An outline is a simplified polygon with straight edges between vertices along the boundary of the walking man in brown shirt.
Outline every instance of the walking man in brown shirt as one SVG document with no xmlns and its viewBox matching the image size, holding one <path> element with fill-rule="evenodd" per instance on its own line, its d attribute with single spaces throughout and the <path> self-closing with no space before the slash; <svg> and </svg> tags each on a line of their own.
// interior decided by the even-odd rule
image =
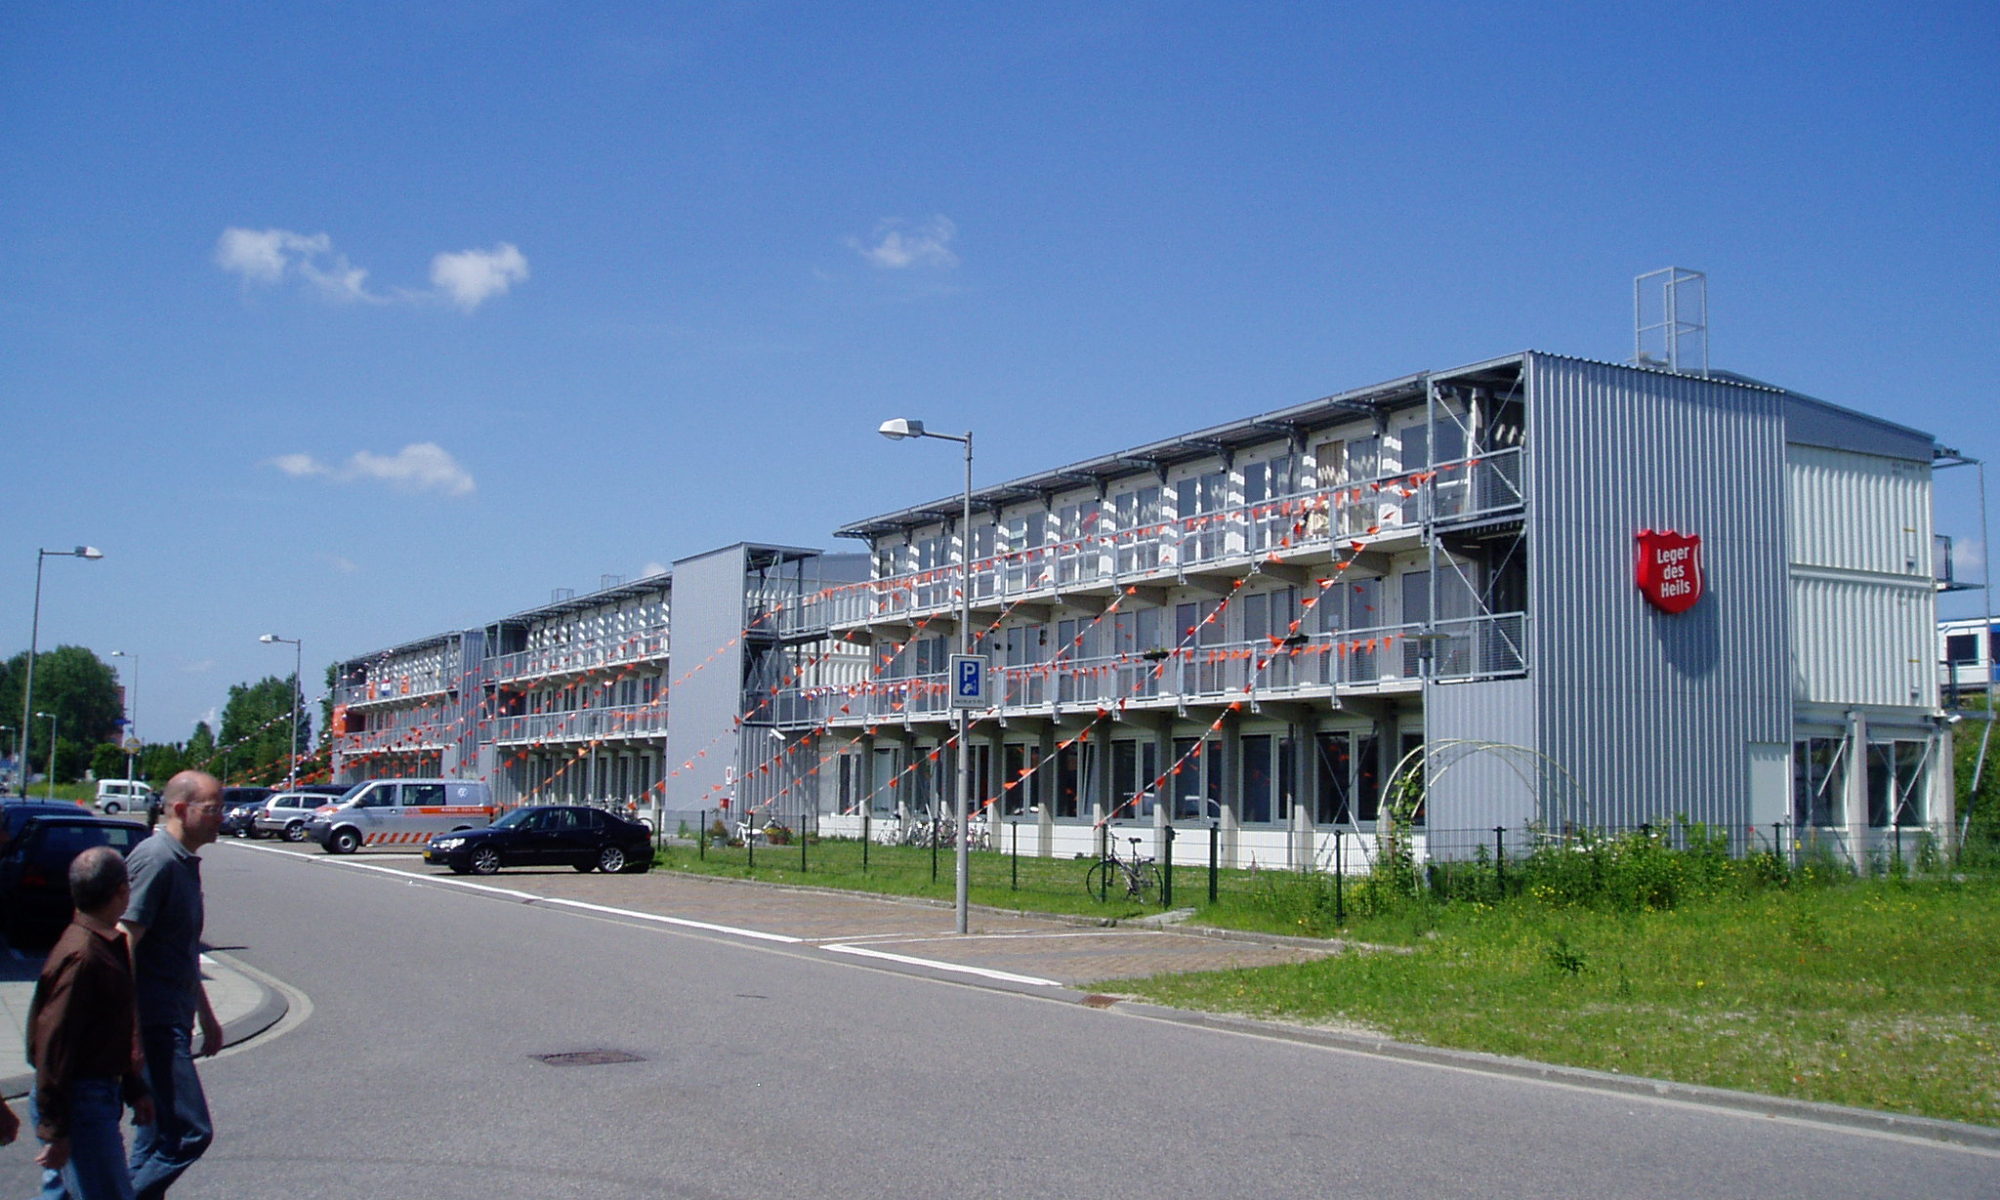
<svg viewBox="0 0 2000 1200">
<path fill-rule="evenodd" d="M 111 847 L 91 847 L 75 857 L 68 871 L 76 915 L 47 956 L 29 1011 L 29 1058 L 37 1073 L 30 1107 L 43 1147 L 35 1161 L 44 1168 L 43 1195 L 85 1200 L 131 1200 L 132 1187 L 120 1125 L 123 1106 L 131 1104 L 137 1124 L 151 1125 L 154 1109 L 145 1084 L 129 947 L 118 922 L 127 905 L 130 890 L 124 860 Z"/>
</svg>

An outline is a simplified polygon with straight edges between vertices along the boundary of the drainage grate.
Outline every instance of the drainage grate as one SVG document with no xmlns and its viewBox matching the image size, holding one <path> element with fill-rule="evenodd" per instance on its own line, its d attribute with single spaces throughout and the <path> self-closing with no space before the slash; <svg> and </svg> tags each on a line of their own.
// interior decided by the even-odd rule
<svg viewBox="0 0 2000 1200">
<path fill-rule="evenodd" d="M 1084 1007 L 1099 1009 L 1109 1008 L 1118 1002 L 1119 997 L 1101 994 L 1088 994 L 1080 1002 Z"/>
<path fill-rule="evenodd" d="M 646 1061 L 643 1057 L 619 1050 L 597 1049 L 591 1050 L 535 1055 L 530 1056 L 550 1066 L 582 1066 L 640 1062 Z"/>
</svg>

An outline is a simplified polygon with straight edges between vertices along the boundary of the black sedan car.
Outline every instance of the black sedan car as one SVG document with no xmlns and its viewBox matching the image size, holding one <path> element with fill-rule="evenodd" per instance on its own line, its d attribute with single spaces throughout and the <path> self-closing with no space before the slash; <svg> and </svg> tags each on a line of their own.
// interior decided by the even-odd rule
<svg viewBox="0 0 2000 1200">
<path fill-rule="evenodd" d="M 649 870 L 652 864 L 651 831 L 645 826 L 598 808 L 583 806 L 529 806 L 511 811 L 490 826 L 437 835 L 430 840 L 423 855 L 427 863 L 446 866 L 456 873 L 492 874 L 504 866 L 567 865 L 582 873 L 595 869 L 609 873 Z"/>
<path fill-rule="evenodd" d="M 0 853 L 4 853 L 7 846 L 20 831 L 27 821 L 38 817 L 91 815 L 77 804 L 66 801 L 40 801 L 11 797 L 0 799 Z"/>
<path fill-rule="evenodd" d="M 26 821 L 0 855 L 0 907 L 6 940 L 18 949 L 41 949 L 51 944 L 71 918 L 72 910 L 67 877 L 70 862 L 87 847 L 110 844 L 126 855 L 149 835 L 145 826 L 128 821 L 76 813 L 72 815 L 41 815 Z"/>
</svg>

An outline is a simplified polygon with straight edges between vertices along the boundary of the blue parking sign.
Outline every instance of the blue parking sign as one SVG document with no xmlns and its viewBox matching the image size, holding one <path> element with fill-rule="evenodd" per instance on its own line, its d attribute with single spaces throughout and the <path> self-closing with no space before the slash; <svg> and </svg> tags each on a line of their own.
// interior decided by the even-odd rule
<svg viewBox="0 0 2000 1200">
<path fill-rule="evenodd" d="M 977 708 L 989 706 L 986 694 L 986 659 L 981 655 L 952 655 L 950 659 L 950 675 L 952 682 L 951 706 L 958 708 Z"/>
</svg>

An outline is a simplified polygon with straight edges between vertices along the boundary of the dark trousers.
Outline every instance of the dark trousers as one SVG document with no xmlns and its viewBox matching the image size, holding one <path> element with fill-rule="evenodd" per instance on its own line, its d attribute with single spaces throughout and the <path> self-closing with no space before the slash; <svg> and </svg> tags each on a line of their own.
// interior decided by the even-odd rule
<svg viewBox="0 0 2000 1200">
<path fill-rule="evenodd" d="M 202 1086 L 193 1062 L 190 1029 L 166 1025 L 148 1025 L 141 1030 L 147 1080 L 156 1108 L 155 1124 L 136 1127 L 130 1166 L 135 1200 L 160 1200 L 174 1181 L 208 1149 L 213 1137 L 213 1128 Z"/>
</svg>

